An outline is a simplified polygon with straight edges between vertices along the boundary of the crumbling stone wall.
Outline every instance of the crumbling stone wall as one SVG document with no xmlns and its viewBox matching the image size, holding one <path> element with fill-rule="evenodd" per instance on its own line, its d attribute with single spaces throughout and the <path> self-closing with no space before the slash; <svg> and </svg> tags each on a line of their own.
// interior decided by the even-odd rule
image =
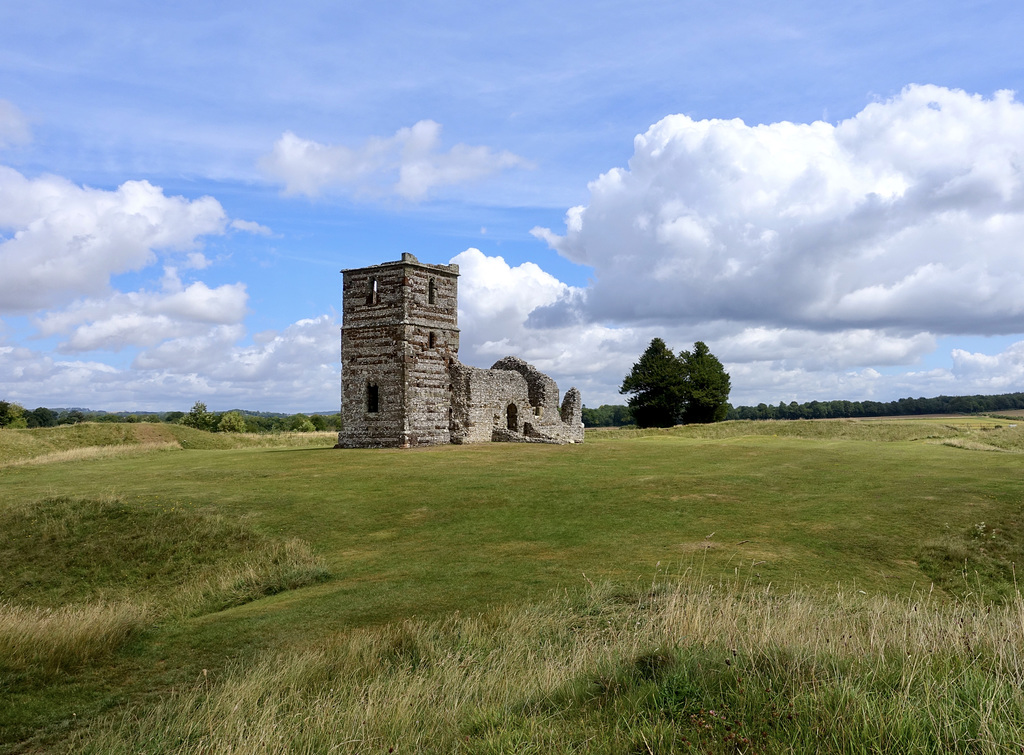
<svg viewBox="0 0 1024 755">
<path fill-rule="evenodd" d="M 457 325 L 457 265 L 430 265 L 419 262 L 412 254 L 402 254 L 402 260 L 343 272 L 343 325 L 341 334 L 343 431 L 339 434 L 338 447 L 404 447 L 445 443 L 471 443 L 495 441 L 565 443 L 583 442 L 581 397 L 573 387 L 559 407 L 557 383 L 521 359 L 507 356 L 487 370 L 462 365 L 458 360 L 459 332 Z"/>
<path fill-rule="evenodd" d="M 456 362 L 449 368 L 452 375 L 452 410 L 451 443 L 474 443 L 490 441 L 568 443 L 583 442 L 583 432 L 581 416 L 582 405 L 578 391 L 574 388 L 567 393 L 561 409 L 558 404 L 558 390 L 556 382 L 520 358 L 509 356 L 498 361 L 488 370 L 466 366 Z"/>
</svg>

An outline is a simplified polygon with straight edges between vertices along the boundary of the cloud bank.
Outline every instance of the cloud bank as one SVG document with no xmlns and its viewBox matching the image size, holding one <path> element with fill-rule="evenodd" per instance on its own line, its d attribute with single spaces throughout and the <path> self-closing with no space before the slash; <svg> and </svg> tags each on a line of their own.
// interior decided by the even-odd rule
<svg viewBox="0 0 1024 755">
<path fill-rule="evenodd" d="M 223 233 L 227 220 L 221 204 L 211 197 L 189 200 L 164 195 L 162 190 L 146 181 L 127 181 L 114 191 L 86 188 L 54 175 L 30 180 L 11 168 L 0 166 L 0 232 L 13 231 L 12 235 L 0 241 L 0 313 L 22 313 L 63 304 L 79 296 L 93 296 L 107 293 L 112 275 L 143 269 L 157 261 L 157 251 L 196 252 L 202 236 Z"/>
<path fill-rule="evenodd" d="M 890 100 L 872 103 L 846 121 L 758 125 L 669 115 L 636 138 L 629 166 L 609 170 L 591 182 L 589 203 L 568 210 L 563 234 L 539 227 L 532 232 L 563 256 L 593 271 L 587 286 L 570 286 L 531 262 L 516 265 L 472 247 L 458 254 L 462 361 L 484 367 L 507 354 L 518 354 L 557 379 L 563 390 L 575 384 L 589 406 L 623 402 L 617 386 L 653 336 L 664 338 L 675 351 L 705 340 L 731 373 L 734 404 L 1024 391 L 1024 324 L 1024 107 L 1007 91 L 988 98 L 933 86 L 911 86 Z M 267 235 L 273 231 L 254 222 L 229 219 L 216 199 L 172 197 L 145 181 L 128 181 L 113 191 L 92 190 L 51 175 L 32 179 L 0 166 L 0 314 L 27 314 L 37 337 L 57 340 L 53 355 L 15 343 L 0 322 L 0 396 L 58 406 L 74 395 L 108 408 L 185 408 L 198 397 L 217 407 L 326 410 L 338 395 L 338 319 L 330 313 L 250 336 L 244 323 L 250 307 L 244 282 L 211 286 L 196 277 L 212 263 L 201 252 L 205 237 L 238 231 Z M 420 199 L 434 190 L 519 164 L 516 157 L 473 146 L 440 151 L 438 124 L 423 122 L 388 139 L 371 140 L 358 149 L 322 145 L 285 133 L 265 165 L 293 192 L 311 195 L 334 189 Z M 146 288 L 118 291 L 110 282 L 122 272 L 156 271 Z M 993 354 L 971 345 L 986 336 L 1002 336 Z M 116 367 L 102 354 L 121 351 L 130 362 Z"/>
<path fill-rule="evenodd" d="M 411 127 L 399 129 L 392 138 L 373 137 L 357 148 L 324 144 L 302 138 L 289 131 L 284 133 L 261 163 L 264 172 L 273 179 L 282 183 L 286 194 L 302 194 L 313 198 L 330 189 L 339 189 L 357 195 L 383 196 L 394 195 L 413 202 L 422 200 L 438 188 L 476 181 L 496 172 L 526 164 L 523 159 L 507 151 L 496 152 L 488 147 L 457 144 L 447 151 L 441 151 L 441 125 L 431 120 L 421 120 Z"/>
<path fill-rule="evenodd" d="M 610 366 L 598 383 L 601 399 L 615 400 L 614 388 L 653 335 L 663 337 L 678 350 L 704 339 L 733 370 L 734 401 L 915 395 L 1023 390 L 1018 345 L 994 356 L 956 348 L 940 369 L 913 370 L 945 338 L 1024 334 L 1024 106 L 1005 90 L 987 98 L 939 86 L 910 86 L 890 100 L 873 103 L 841 123 L 780 123 L 750 126 L 739 120 L 696 120 L 684 115 L 668 116 L 637 137 L 628 167 L 611 169 L 589 184 L 589 203 L 568 210 L 564 234 L 537 227 L 531 232 L 568 260 L 593 268 L 591 284 L 580 290 L 546 285 L 549 296 L 523 319 L 519 345 L 525 349 L 556 333 L 561 343 L 588 342 L 600 328 L 618 339 L 601 341 L 599 362 Z"/>
<path fill-rule="evenodd" d="M 197 398 L 207 401 L 212 409 L 242 408 L 289 411 L 333 411 L 338 391 L 338 324 L 331 315 L 300 320 L 281 330 L 255 334 L 252 345 L 244 345 L 244 326 L 212 326 L 201 333 L 170 338 L 139 354 L 128 367 L 118 367 L 89 358 L 61 360 L 22 346 L 0 345 L 0 395 L 32 406 L 66 406 L 69 401 L 87 404 L 90 408 L 154 410 L 187 409 Z"/>
<path fill-rule="evenodd" d="M 87 405 L 94 408 L 149 409 L 185 408 L 198 398 L 211 398 L 215 406 L 282 408 L 280 400 L 331 409 L 324 397 L 337 396 L 337 323 L 332 315 L 300 320 L 279 331 L 258 332 L 249 339 L 244 320 L 249 311 L 246 285 L 242 282 L 211 286 L 201 280 L 183 280 L 212 265 L 202 251 L 204 238 L 234 230 L 268 236 L 272 230 L 249 220 L 229 220 L 221 204 L 211 196 L 192 200 L 167 194 L 147 181 L 128 181 L 112 191 L 80 186 L 56 175 L 30 179 L 8 167 L 0 166 L 0 312 L 8 321 L 0 320 L 0 396 L 35 406 Z M 34 339 L 60 339 L 52 353 L 12 342 L 9 318 L 27 314 Z M 157 273 L 154 287 L 118 291 L 111 279 L 127 271 L 142 271 L 143 279 Z M 128 352 L 126 366 L 111 365 L 110 352 Z"/>
</svg>

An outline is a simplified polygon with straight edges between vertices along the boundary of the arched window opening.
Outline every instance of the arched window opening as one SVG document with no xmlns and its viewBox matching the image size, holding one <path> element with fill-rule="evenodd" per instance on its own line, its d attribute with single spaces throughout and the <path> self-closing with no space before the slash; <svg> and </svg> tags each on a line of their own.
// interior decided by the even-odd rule
<svg viewBox="0 0 1024 755">
<path fill-rule="evenodd" d="M 378 280 L 375 278 L 371 278 L 367 298 L 367 304 L 371 305 L 379 303 L 379 291 Z"/>
<path fill-rule="evenodd" d="M 435 348 L 436 344 L 436 332 L 430 331 L 428 338 L 428 347 L 431 349 Z"/>
<path fill-rule="evenodd" d="M 518 430 L 518 412 L 515 404 L 509 404 L 506 411 L 507 429 L 514 432 Z"/>
<path fill-rule="evenodd" d="M 367 412 L 372 413 L 377 413 L 379 409 L 379 387 L 375 384 L 369 383 L 367 386 Z"/>
<path fill-rule="evenodd" d="M 431 305 L 435 304 L 436 292 L 436 286 L 434 278 L 430 278 L 428 285 L 428 303 Z"/>
</svg>

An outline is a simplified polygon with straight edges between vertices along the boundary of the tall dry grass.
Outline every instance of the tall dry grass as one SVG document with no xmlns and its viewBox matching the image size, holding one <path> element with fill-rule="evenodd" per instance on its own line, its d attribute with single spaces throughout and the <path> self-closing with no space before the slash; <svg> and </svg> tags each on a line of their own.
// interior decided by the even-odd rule
<svg viewBox="0 0 1024 755">
<path fill-rule="evenodd" d="M 8 603 L 0 604 L 0 671 L 49 675 L 64 670 L 68 670 L 110 654 L 134 635 L 146 627 L 151 618 L 151 611 L 147 606 L 130 602 L 68 605 L 57 609 L 20 606 Z"/>
<path fill-rule="evenodd" d="M 785 595 L 686 584 L 658 585 L 640 595 L 603 587 L 543 604 L 435 621 L 415 621 L 335 635 L 316 648 L 276 656 L 216 679 L 203 675 L 192 689 L 179 692 L 146 711 L 129 710 L 79 735 L 71 745 L 76 752 L 271 753 L 356 752 L 598 752 L 936 752 L 1015 752 L 1024 738 L 1024 600 L 1000 607 L 937 601 L 923 595 L 900 599 L 844 593 L 829 596 Z"/>
</svg>

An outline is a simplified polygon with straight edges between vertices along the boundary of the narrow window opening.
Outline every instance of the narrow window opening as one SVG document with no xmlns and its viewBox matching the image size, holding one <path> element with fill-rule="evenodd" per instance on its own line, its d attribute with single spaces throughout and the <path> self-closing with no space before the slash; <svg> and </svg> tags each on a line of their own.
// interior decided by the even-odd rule
<svg viewBox="0 0 1024 755">
<path fill-rule="evenodd" d="M 507 429 L 514 432 L 518 430 L 518 418 L 517 416 L 518 412 L 515 404 L 509 404 L 506 411 Z"/>
<path fill-rule="evenodd" d="M 379 303 L 379 297 L 378 280 L 375 278 L 371 278 L 367 298 L 367 304 L 371 305 Z"/>
<path fill-rule="evenodd" d="M 367 412 L 372 413 L 377 413 L 379 408 L 379 389 L 377 385 L 373 384 L 367 384 Z"/>
<path fill-rule="evenodd" d="M 435 278 L 430 278 L 428 286 L 428 303 L 431 305 L 435 304 L 436 293 L 436 289 Z"/>
<path fill-rule="evenodd" d="M 428 345 L 431 349 L 435 348 L 436 344 L 436 332 L 430 331 L 428 338 Z"/>
</svg>

